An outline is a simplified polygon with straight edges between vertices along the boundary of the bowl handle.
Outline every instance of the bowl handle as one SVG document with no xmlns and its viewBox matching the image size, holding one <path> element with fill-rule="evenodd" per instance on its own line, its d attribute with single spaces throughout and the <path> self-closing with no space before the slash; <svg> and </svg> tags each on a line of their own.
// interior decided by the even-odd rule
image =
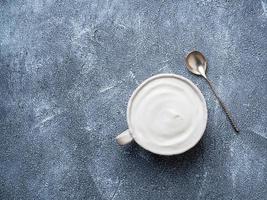
<svg viewBox="0 0 267 200">
<path fill-rule="evenodd" d="M 130 133 L 128 128 L 127 130 L 126 130 L 117 136 L 116 139 L 117 143 L 121 145 L 125 145 L 129 143 L 133 140 L 133 138 Z"/>
</svg>

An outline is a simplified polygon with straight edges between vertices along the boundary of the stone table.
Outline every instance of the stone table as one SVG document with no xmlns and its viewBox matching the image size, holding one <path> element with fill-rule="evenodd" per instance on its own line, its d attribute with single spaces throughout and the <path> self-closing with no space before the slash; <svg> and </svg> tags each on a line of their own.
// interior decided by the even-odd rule
<svg viewBox="0 0 267 200">
<path fill-rule="evenodd" d="M 0 199 L 108 199 L 112 200 L 201 199 L 233 199 L 252 200 L 267 199 L 267 171 L 266 167 L 267 143 L 267 50 L 267 0 L 249 0 L 182 0 L 178 1 L 162 0 L 121 0 L 117 1 L 57 0 L 12 1 L 2 0 L 0 6 Z M 173 73 L 182 75 L 193 81 L 202 91 L 207 101 L 209 118 L 206 131 L 201 141 L 192 149 L 181 155 L 167 157 L 151 154 L 134 143 L 120 148 L 113 138 L 127 128 L 126 117 L 127 102 L 132 92 L 143 80 L 157 73 Z M 185 68 L 184 57 L 192 49 L 203 51 L 209 62 L 208 74 L 218 92 L 235 117 L 241 130 L 239 135 L 235 134 L 222 110 L 204 79 L 190 74 Z"/>
</svg>

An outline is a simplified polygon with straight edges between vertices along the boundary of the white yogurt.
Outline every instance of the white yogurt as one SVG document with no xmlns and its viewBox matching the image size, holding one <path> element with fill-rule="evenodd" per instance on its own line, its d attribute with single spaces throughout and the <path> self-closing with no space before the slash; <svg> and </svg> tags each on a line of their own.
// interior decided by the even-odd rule
<svg viewBox="0 0 267 200">
<path fill-rule="evenodd" d="M 168 154 L 173 154 L 177 153 L 177 149 L 180 151 L 187 148 L 189 144 L 196 143 L 201 137 L 204 131 L 206 124 L 207 113 L 205 101 L 202 95 L 193 83 L 184 78 L 174 75 L 162 75 L 157 78 L 154 78 L 141 85 L 141 88 L 138 88 L 132 97 L 128 112 L 130 131 L 135 141 L 146 149 L 156 153 L 158 152 Z"/>
</svg>

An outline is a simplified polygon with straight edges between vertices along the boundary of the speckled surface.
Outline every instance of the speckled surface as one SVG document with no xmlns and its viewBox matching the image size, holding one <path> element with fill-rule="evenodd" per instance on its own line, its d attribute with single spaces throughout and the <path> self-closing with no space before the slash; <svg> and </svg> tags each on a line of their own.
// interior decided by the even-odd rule
<svg viewBox="0 0 267 200">
<path fill-rule="evenodd" d="M 1 0 L 0 5 L 0 173 L 0 199 L 111 199 L 115 200 L 196 199 L 223 199 L 262 200 L 267 198 L 267 171 L 266 166 L 267 156 L 267 47 L 267 1 L 249 0 L 229 0 L 139 1 L 120 0 L 116 1 L 70 1 L 43 0 L 13 1 Z M 197 146 L 182 155 L 167 157 L 158 156 L 145 151 L 134 143 L 122 148 L 116 144 L 113 137 L 127 128 L 126 117 L 127 102 L 131 93 L 142 81 L 151 76 L 163 72 L 179 74 L 191 79 L 202 91 L 206 99 L 209 112 L 209 121 L 203 138 Z M 240 135 L 235 135 L 225 116 L 203 78 L 193 76 L 185 69 L 184 56 L 193 48 L 204 52 L 209 62 L 208 74 L 219 94 L 234 115 L 241 130 Z"/>
</svg>

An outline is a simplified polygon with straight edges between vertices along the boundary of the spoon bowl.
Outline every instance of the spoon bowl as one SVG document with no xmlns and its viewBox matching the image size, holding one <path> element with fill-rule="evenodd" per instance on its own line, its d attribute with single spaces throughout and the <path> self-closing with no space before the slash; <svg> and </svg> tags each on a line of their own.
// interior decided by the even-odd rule
<svg viewBox="0 0 267 200">
<path fill-rule="evenodd" d="M 197 75 L 202 75 L 200 71 L 199 70 L 199 66 L 203 66 L 202 67 L 205 73 L 206 72 L 207 66 L 207 61 L 204 56 L 203 54 L 198 51 L 191 51 L 186 57 L 186 65 L 188 70 L 193 73 Z"/>
</svg>

